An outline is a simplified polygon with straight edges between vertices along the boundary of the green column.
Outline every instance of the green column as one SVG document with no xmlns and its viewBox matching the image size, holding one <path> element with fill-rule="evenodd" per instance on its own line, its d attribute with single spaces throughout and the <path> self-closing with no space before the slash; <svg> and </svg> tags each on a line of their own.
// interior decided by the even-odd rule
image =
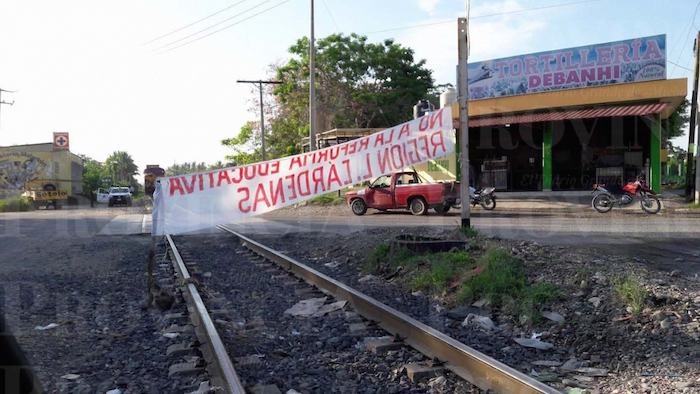
<svg viewBox="0 0 700 394">
<path fill-rule="evenodd" d="M 661 193 L 661 123 L 658 115 L 657 114 L 651 124 L 650 158 L 650 178 L 651 188 L 657 193 Z"/>
<path fill-rule="evenodd" d="M 552 145 L 553 123 L 549 122 L 546 127 L 543 137 L 542 156 L 542 189 L 545 191 L 551 191 L 552 187 Z"/>
<path fill-rule="evenodd" d="M 455 129 L 455 152 L 456 174 L 456 181 L 460 181 L 461 180 L 460 176 L 461 174 L 460 157 L 460 133 L 459 129 Z"/>
</svg>

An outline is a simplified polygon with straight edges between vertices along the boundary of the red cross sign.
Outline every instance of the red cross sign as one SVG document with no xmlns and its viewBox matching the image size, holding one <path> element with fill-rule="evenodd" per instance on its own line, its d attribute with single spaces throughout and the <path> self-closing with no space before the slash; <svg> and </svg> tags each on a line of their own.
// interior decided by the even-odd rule
<svg viewBox="0 0 700 394">
<path fill-rule="evenodd" d="M 69 149 L 69 137 L 68 133 L 54 133 L 53 142 L 53 148 L 56 149 L 61 149 L 65 150 Z"/>
</svg>

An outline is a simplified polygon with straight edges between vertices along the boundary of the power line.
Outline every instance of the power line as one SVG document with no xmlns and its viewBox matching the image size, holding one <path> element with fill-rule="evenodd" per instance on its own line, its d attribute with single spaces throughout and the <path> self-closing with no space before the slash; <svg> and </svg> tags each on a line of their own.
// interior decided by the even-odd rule
<svg viewBox="0 0 700 394">
<path fill-rule="evenodd" d="M 338 31 L 338 32 L 342 32 L 335 20 L 328 7 L 325 0 L 322 1 L 322 2 L 327 12 L 333 23 Z"/>
<path fill-rule="evenodd" d="M 682 48 L 685 47 L 686 44 L 689 38 L 690 38 L 691 28 L 695 24 L 695 20 L 697 16 L 698 10 L 700 7 L 700 0 L 696 6 L 694 14 L 688 27 L 688 32 L 685 40 L 679 54 L 677 59 L 676 62 L 679 62 L 683 52 Z M 676 67 L 674 64 L 674 68 L 671 71 L 670 76 L 674 76 L 673 75 L 675 71 Z M 682 31 L 681 35 L 681 37 L 683 33 Z M 674 47 L 675 49 L 675 44 Z"/>
<path fill-rule="evenodd" d="M 474 16 L 470 17 L 470 19 L 478 19 L 491 17 L 505 15 L 548 9 L 581 4 L 601 1 L 603 0 L 584 0 L 580 1 L 572 2 L 567 3 L 538 7 L 503 12 L 497 13 Z M 410 29 L 443 24 L 450 23 L 454 23 L 453 19 L 448 20 L 423 24 L 409 26 L 369 32 L 361 33 L 362 35 L 379 33 Z"/>
<path fill-rule="evenodd" d="M 692 72 L 695 71 L 687 67 L 685 67 L 672 61 L 668 60 L 667 61 L 675 66 L 679 67 L 688 71 Z"/>
<path fill-rule="evenodd" d="M 261 6 L 273 0 L 266 0 L 261 3 L 244 11 L 237 14 L 233 16 L 223 20 L 215 24 L 184 37 L 172 42 L 168 44 L 163 45 L 153 50 L 150 52 L 154 52 L 172 45 L 185 40 L 203 32 L 221 24 L 226 22 L 239 16 L 245 13 Z"/>
<path fill-rule="evenodd" d="M 172 31 L 164 35 L 160 36 L 142 44 L 145 45 L 163 38 L 185 29 L 186 28 L 196 24 L 214 16 L 219 14 L 244 2 L 248 0 L 242 0 L 234 4 L 226 7 L 216 12 L 196 21 L 178 29 Z"/>
<path fill-rule="evenodd" d="M 233 23 L 215 31 L 182 44 L 159 53 L 159 54 L 163 54 L 176 49 L 195 42 L 202 39 L 210 36 L 224 30 L 237 25 L 254 17 L 264 13 L 280 6 L 292 0 L 286 0 L 273 6 L 258 13 L 252 15 L 248 17 L 237 22 Z M 271 1 L 267 0 L 266 2 Z"/>
</svg>

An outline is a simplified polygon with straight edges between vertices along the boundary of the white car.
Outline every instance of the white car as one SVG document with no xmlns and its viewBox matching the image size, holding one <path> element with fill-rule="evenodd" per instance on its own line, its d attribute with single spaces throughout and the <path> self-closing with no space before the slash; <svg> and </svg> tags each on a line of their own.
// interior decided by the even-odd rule
<svg viewBox="0 0 700 394">
<path fill-rule="evenodd" d="M 112 187 L 107 190 L 102 188 L 98 189 L 97 198 L 97 203 L 107 203 L 109 207 L 117 205 L 121 205 L 132 206 L 132 196 L 130 191 L 128 187 Z"/>
</svg>

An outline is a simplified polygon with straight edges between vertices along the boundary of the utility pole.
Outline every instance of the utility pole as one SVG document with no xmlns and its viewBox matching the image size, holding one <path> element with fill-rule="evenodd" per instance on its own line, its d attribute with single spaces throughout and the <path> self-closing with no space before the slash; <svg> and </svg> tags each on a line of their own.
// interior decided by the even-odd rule
<svg viewBox="0 0 700 394">
<path fill-rule="evenodd" d="M 315 109 L 316 104 L 315 89 L 315 49 L 314 26 L 314 0 L 311 0 L 310 43 L 310 82 L 309 105 L 310 147 L 310 151 L 316 150 L 316 113 Z"/>
<path fill-rule="evenodd" d="M 15 91 L 11 91 L 0 88 L 0 109 L 3 104 L 12 106 L 14 103 L 14 99 L 12 102 L 8 102 L 2 101 L 1 94 L 2 96 L 2 92 L 13 93 L 17 92 Z"/>
<path fill-rule="evenodd" d="M 458 18 L 458 50 L 459 56 L 458 67 L 459 71 L 458 75 L 459 117 L 460 172 L 461 220 L 461 224 L 462 228 L 470 228 L 470 189 L 469 180 L 470 176 L 469 169 L 469 139 L 468 116 L 468 30 L 469 0 L 467 0 L 467 18 Z"/>
<path fill-rule="evenodd" d="M 265 133 L 264 122 L 263 97 L 263 91 L 262 84 L 282 84 L 278 81 L 265 81 L 259 80 L 255 81 L 245 80 L 238 80 L 237 83 L 247 83 L 256 84 L 258 87 L 260 95 L 260 121 L 261 139 L 262 161 L 266 161 Z"/>
<path fill-rule="evenodd" d="M 690 116 L 689 139 L 687 158 L 686 188 L 685 192 L 686 196 L 693 197 L 693 181 L 695 180 L 693 176 L 693 157 L 695 146 L 694 142 L 698 104 L 698 87 L 700 60 L 700 32 L 699 30 L 694 44 L 695 60 L 695 65 L 693 87 L 691 102 Z"/>
</svg>

